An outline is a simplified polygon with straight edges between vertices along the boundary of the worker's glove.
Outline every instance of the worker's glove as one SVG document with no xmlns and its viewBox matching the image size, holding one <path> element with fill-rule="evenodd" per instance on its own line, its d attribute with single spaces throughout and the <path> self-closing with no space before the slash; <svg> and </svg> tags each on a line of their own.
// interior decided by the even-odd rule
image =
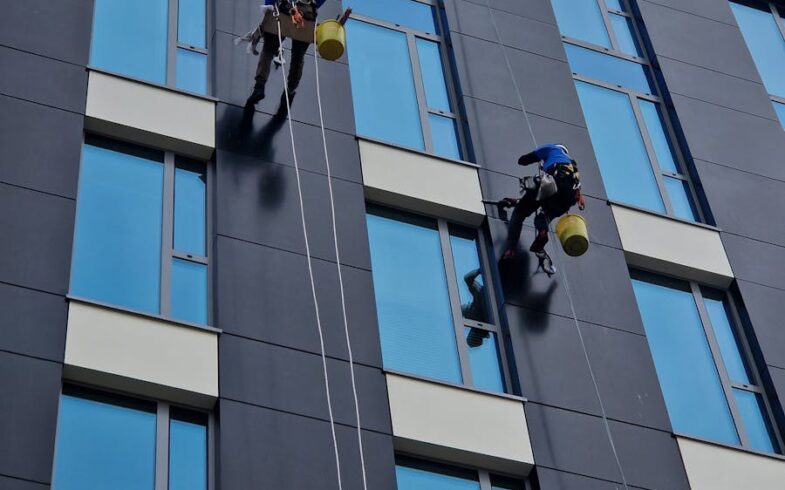
<svg viewBox="0 0 785 490">
<path fill-rule="evenodd" d="M 295 5 L 290 11 L 291 19 L 296 28 L 303 28 L 305 25 L 304 18 L 302 13 Z"/>
<path fill-rule="evenodd" d="M 504 207 L 513 207 L 518 204 L 519 199 L 515 198 L 504 198 L 500 200 L 500 204 Z"/>
<path fill-rule="evenodd" d="M 576 191 L 577 197 L 577 201 L 579 209 L 579 210 L 583 211 L 585 208 L 585 199 L 580 190 L 581 189 L 577 189 Z"/>
</svg>

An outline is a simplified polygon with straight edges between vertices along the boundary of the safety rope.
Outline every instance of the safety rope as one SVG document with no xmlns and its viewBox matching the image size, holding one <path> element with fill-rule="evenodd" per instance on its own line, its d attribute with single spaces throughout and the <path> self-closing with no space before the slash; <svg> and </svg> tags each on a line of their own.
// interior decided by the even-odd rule
<svg viewBox="0 0 785 490">
<path fill-rule="evenodd" d="M 591 379 L 600 408 L 606 434 L 625 489 L 629 490 L 628 484 L 613 437 L 611 432 L 606 410 L 588 352 L 584 338 L 577 316 L 565 269 L 564 267 L 559 267 L 570 307 L 572 317 L 589 371 Z M 538 145 L 528 113 L 508 55 L 502 40 L 489 0 L 484 0 L 495 32 L 497 43 L 501 49 L 506 63 L 507 69 L 512 80 L 516 94 L 526 121 L 527 126 L 535 146 Z"/>
<path fill-rule="evenodd" d="M 305 245 L 310 284 L 314 304 L 320 347 L 330 426 L 333 443 L 337 475 L 338 489 L 342 490 L 341 468 L 330 390 L 324 339 L 317 296 L 316 292 L 310 247 L 305 217 L 304 202 L 299 165 L 296 150 L 291 113 L 291 105 L 286 70 L 282 68 L 283 85 L 287 112 L 287 118 L 294 163 L 301 219 Z M 274 13 L 276 18 L 279 53 L 283 51 L 283 40 L 281 32 L 280 12 L 276 9 Z"/>
<path fill-rule="evenodd" d="M 364 454 L 358 394 L 356 384 L 353 353 L 350 339 L 341 264 L 335 216 L 334 194 L 333 190 L 331 168 L 329 159 L 321 98 L 319 71 L 318 53 L 314 52 L 315 79 L 322 141 L 326 165 L 330 205 L 333 237 L 335 249 L 343 323 L 350 368 L 351 385 L 353 393 L 359 451 L 360 455 L 363 489 L 367 490 L 366 468 Z M 316 39 L 316 24 L 314 30 L 314 39 Z"/>
</svg>

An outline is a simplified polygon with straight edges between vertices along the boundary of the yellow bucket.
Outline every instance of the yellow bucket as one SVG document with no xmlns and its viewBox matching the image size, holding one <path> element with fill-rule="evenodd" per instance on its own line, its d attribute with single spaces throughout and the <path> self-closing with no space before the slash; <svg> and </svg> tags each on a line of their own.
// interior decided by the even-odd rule
<svg viewBox="0 0 785 490">
<path fill-rule="evenodd" d="M 586 221 L 582 216 L 569 214 L 560 219 L 556 227 L 556 232 L 567 255 L 575 257 L 583 255 L 587 250 L 589 246 L 588 234 Z"/>
<path fill-rule="evenodd" d="M 320 55 L 325 59 L 332 61 L 338 60 L 344 54 L 346 40 L 344 27 L 337 20 L 326 20 L 319 24 L 316 31 L 316 41 Z"/>
</svg>

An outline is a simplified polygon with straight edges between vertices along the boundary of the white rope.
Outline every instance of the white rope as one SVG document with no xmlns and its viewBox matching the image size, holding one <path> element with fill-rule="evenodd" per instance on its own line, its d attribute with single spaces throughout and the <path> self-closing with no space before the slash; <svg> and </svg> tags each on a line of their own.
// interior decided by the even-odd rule
<svg viewBox="0 0 785 490">
<path fill-rule="evenodd" d="M 351 383 L 353 393 L 357 430 L 357 436 L 360 456 L 363 486 L 364 490 L 368 489 L 367 484 L 366 471 L 362 437 L 362 431 L 358 395 L 355 376 L 353 353 L 349 332 L 344 289 L 338 240 L 331 169 L 328 152 L 321 99 L 318 54 L 315 46 L 314 57 L 317 98 L 317 102 L 324 153 L 326 165 L 331 215 L 333 237 L 334 241 L 343 321 L 345 337 L 348 351 L 348 359 L 350 367 Z M 316 25 L 314 31 L 314 39 L 316 39 Z"/>
<path fill-rule="evenodd" d="M 310 283 L 316 317 L 316 322 L 320 344 L 320 348 L 330 425 L 334 448 L 338 485 L 338 489 L 342 490 L 341 467 L 334 419 L 332 407 L 324 339 L 317 296 L 316 292 L 310 247 L 305 217 L 303 194 L 301 184 L 300 172 L 296 150 L 291 115 L 291 103 L 288 91 L 288 84 L 286 70 L 282 68 L 283 85 L 287 111 L 287 115 L 298 193 L 300 212 L 305 244 Z M 283 41 L 281 33 L 280 13 L 276 11 L 277 30 L 279 46 L 279 50 L 283 50 Z"/>
<path fill-rule="evenodd" d="M 625 489 L 630 490 L 627 481 L 614 441 L 610 428 L 606 410 L 600 391 L 577 316 L 572 295 L 570 290 L 565 268 L 559 267 L 570 307 L 571 313 L 589 371 L 591 379 L 600 408 L 606 434 Z M 489 0 L 485 0 L 486 5 L 497 37 L 497 42 L 501 49 L 518 99 L 534 144 L 537 146 L 537 140 L 521 94 L 521 92 L 514 74 L 510 60 L 502 41 L 500 33 L 490 5 Z"/>
</svg>

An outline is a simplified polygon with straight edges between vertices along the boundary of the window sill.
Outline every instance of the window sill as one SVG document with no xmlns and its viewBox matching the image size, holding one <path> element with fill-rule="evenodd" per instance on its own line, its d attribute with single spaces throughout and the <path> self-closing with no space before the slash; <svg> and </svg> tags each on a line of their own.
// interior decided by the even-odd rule
<svg viewBox="0 0 785 490">
<path fill-rule="evenodd" d="M 524 403 L 529 401 L 524 397 L 509 394 L 490 391 L 456 383 L 448 382 L 401 371 L 383 368 L 383 372 L 402 377 L 424 382 L 432 384 L 455 388 L 480 394 L 494 397 L 517 401 Z"/>
<path fill-rule="evenodd" d="M 676 217 L 648 209 L 622 202 L 610 199 L 607 199 L 607 204 L 629 209 L 650 215 L 698 227 L 717 232 L 723 232 L 721 228 L 708 224 Z"/>
<path fill-rule="evenodd" d="M 211 332 L 218 334 L 222 333 L 222 330 L 211 326 L 192 323 L 165 317 L 160 315 L 153 314 L 102 302 L 86 298 L 68 294 L 65 299 L 69 302 L 75 302 L 95 306 L 109 310 L 121 312 L 144 318 L 152 319 L 164 322 L 172 325 Z"/>
<path fill-rule="evenodd" d="M 764 457 L 785 463 L 785 456 L 775 453 L 768 453 L 737 445 L 719 442 L 697 436 L 690 435 L 678 432 L 674 432 L 673 435 L 676 438 L 680 438 L 706 444 L 739 452 Z"/>
<path fill-rule="evenodd" d="M 205 95 L 189 91 L 170 86 L 159 84 L 124 74 L 89 65 L 86 67 L 88 72 L 91 71 L 96 72 L 115 77 L 124 79 L 145 85 L 151 87 L 172 92 L 215 103 L 219 102 L 219 99 L 208 95 Z"/>
<path fill-rule="evenodd" d="M 396 144 L 391 142 L 374 138 L 358 135 L 356 135 L 357 140 L 362 140 L 410 153 L 416 154 L 446 162 L 478 169 L 482 168 L 478 165 L 467 161 L 448 158 L 410 147 Z"/>
</svg>

